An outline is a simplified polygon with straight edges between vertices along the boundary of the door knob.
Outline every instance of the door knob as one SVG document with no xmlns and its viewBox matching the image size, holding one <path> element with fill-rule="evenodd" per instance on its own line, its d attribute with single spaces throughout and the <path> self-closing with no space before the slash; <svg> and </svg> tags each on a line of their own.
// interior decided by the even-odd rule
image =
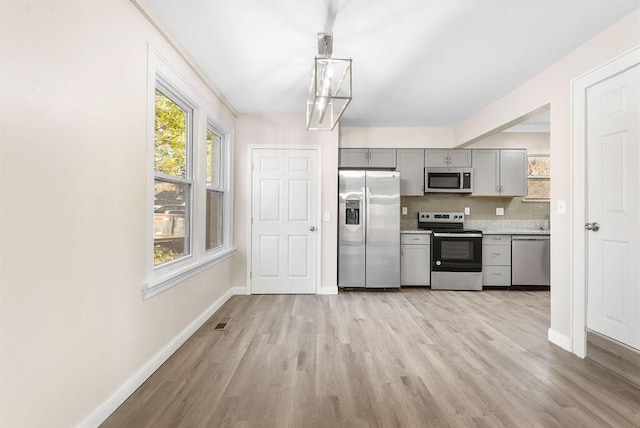
<svg viewBox="0 0 640 428">
<path fill-rule="evenodd" d="M 313 232 L 314 230 L 315 232 L 316 228 L 315 226 L 311 226 L 310 225 L 309 230 Z"/>
<path fill-rule="evenodd" d="M 586 223 L 585 225 L 585 229 L 588 230 L 596 232 L 600 229 L 600 225 L 596 222 L 591 222 L 593 223 Z"/>
</svg>

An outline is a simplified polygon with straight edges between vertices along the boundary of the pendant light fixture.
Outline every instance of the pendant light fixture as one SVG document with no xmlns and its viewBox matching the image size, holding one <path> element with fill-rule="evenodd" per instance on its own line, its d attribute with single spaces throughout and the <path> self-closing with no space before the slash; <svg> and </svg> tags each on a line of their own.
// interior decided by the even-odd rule
<svg viewBox="0 0 640 428">
<path fill-rule="evenodd" d="M 306 130 L 333 130 L 352 98 L 352 74 L 351 70 L 352 58 L 346 59 L 332 58 L 333 37 L 331 33 L 318 33 L 318 56 L 315 56 L 310 87 L 307 99 L 306 118 Z"/>
</svg>

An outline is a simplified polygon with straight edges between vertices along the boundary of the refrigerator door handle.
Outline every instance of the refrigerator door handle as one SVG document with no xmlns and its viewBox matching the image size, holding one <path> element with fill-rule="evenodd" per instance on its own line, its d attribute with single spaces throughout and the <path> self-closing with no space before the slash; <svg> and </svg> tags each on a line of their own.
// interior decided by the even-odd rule
<svg viewBox="0 0 640 428">
<path fill-rule="evenodd" d="M 366 244 L 368 240 L 369 236 L 369 226 L 370 222 L 369 209 L 369 205 L 370 189 L 371 188 L 367 187 L 363 189 L 364 191 L 364 205 L 366 206 L 365 213 L 365 228 L 363 228 L 364 232 L 364 243 Z"/>
</svg>

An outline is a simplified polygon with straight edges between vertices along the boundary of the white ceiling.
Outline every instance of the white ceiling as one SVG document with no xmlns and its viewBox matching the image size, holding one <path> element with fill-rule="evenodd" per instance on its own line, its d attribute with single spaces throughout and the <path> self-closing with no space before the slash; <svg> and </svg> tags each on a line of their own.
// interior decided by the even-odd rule
<svg viewBox="0 0 640 428">
<path fill-rule="evenodd" d="M 317 32 L 334 32 L 333 57 L 353 57 L 353 100 L 341 120 L 342 126 L 450 126 L 455 125 L 532 77 L 616 21 L 640 6 L 640 0 L 245 0 L 146 0 L 152 11 L 240 113 L 283 113 L 304 114 L 313 58 L 317 53 Z"/>
</svg>

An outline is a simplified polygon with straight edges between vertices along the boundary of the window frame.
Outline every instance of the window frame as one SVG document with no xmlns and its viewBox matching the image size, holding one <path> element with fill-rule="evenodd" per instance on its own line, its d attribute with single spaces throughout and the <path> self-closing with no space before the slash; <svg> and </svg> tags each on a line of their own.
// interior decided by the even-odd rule
<svg viewBox="0 0 640 428">
<path fill-rule="evenodd" d="M 146 278 L 143 285 L 143 296 L 145 300 L 182 282 L 187 278 L 194 275 L 215 264 L 232 256 L 236 250 L 232 245 L 232 180 L 233 128 L 215 108 L 164 61 L 150 46 L 148 52 L 147 123 L 147 189 Z M 155 182 L 156 179 L 171 182 L 190 182 L 190 212 L 185 217 L 185 229 L 189 234 L 190 253 L 172 261 L 157 266 L 153 266 Z M 187 162 L 185 179 L 161 173 L 155 172 L 155 93 L 157 89 L 182 108 L 190 112 L 191 129 L 187 131 L 187 146 L 186 150 Z M 219 171 L 220 186 L 216 190 L 222 192 L 222 245 L 206 251 L 206 194 L 208 187 L 206 173 L 206 139 L 208 128 L 221 137 Z"/>
<path fill-rule="evenodd" d="M 531 176 L 527 175 L 527 192 L 529 187 L 529 181 L 549 181 L 549 188 L 551 188 L 551 176 Z M 526 196 L 523 198 L 523 202 L 531 202 L 546 203 L 550 203 L 550 194 L 548 198 L 530 198 Z M 527 170 L 529 163 L 529 158 L 538 157 L 544 157 L 549 158 L 552 156 L 548 153 L 527 153 Z"/>
<path fill-rule="evenodd" d="M 153 265 L 154 270 L 159 269 L 163 269 L 192 256 L 193 252 L 193 227 L 194 204 L 195 200 L 194 195 L 194 169 L 193 165 L 194 143 L 194 104 L 182 94 L 174 88 L 163 78 L 157 78 L 154 93 L 154 111 L 153 115 L 154 125 L 154 137 L 155 135 L 155 92 L 157 91 L 161 93 L 185 112 L 185 118 L 186 122 L 185 131 L 185 168 L 184 177 L 176 176 L 156 171 L 154 162 L 153 170 L 154 178 L 154 206 L 155 204 L 155 185 L 156 181 L 160 181 L 177 185 L 182 185 L 187 186 L 185 212 L 185 247 L 188 247 L 186 252 L 183 256 L 169 262 L 157 266 Z M 154 139 L 154 157 L 155 155 L 155 137 Z"/>
<path fill-rule="evenodd" d="M 217 126 L 215 122 L 208 119 L 205 131 L 205 158 L 206 156 L 206 134 L 210 131 L 220 138 L 220 150 L 218 164 L 218 186 L 210 185 L 207 180 L 206 173 L 206 159 L 205 162 L 205 178 L 204 182 L 205 186 L 205 205 L 207 201 L 206 193 L 211 191 L 222 195 L 222 210 L 219 214 L 221 218 L 222 230 L 222 241 L 220 245 L 207 249 L 206 246 L 206 241 L 208 237 L 206 235 L 206 224 L 205 227 L 205 251 L 208 253 L 215 251 L 224 245 L 224 237 L 225 213 L 227 202 L 225 196 L 227 186 L 226 184 L 230 177 L 225 177 L 224 171 L 227 169 L 223 162 L 227 158 L 226 153 L 226 137 L 223 131 Z M 206 206 L 205 209 L 205 221 L 209 221 L 206 217 Z"/>
</svg>

